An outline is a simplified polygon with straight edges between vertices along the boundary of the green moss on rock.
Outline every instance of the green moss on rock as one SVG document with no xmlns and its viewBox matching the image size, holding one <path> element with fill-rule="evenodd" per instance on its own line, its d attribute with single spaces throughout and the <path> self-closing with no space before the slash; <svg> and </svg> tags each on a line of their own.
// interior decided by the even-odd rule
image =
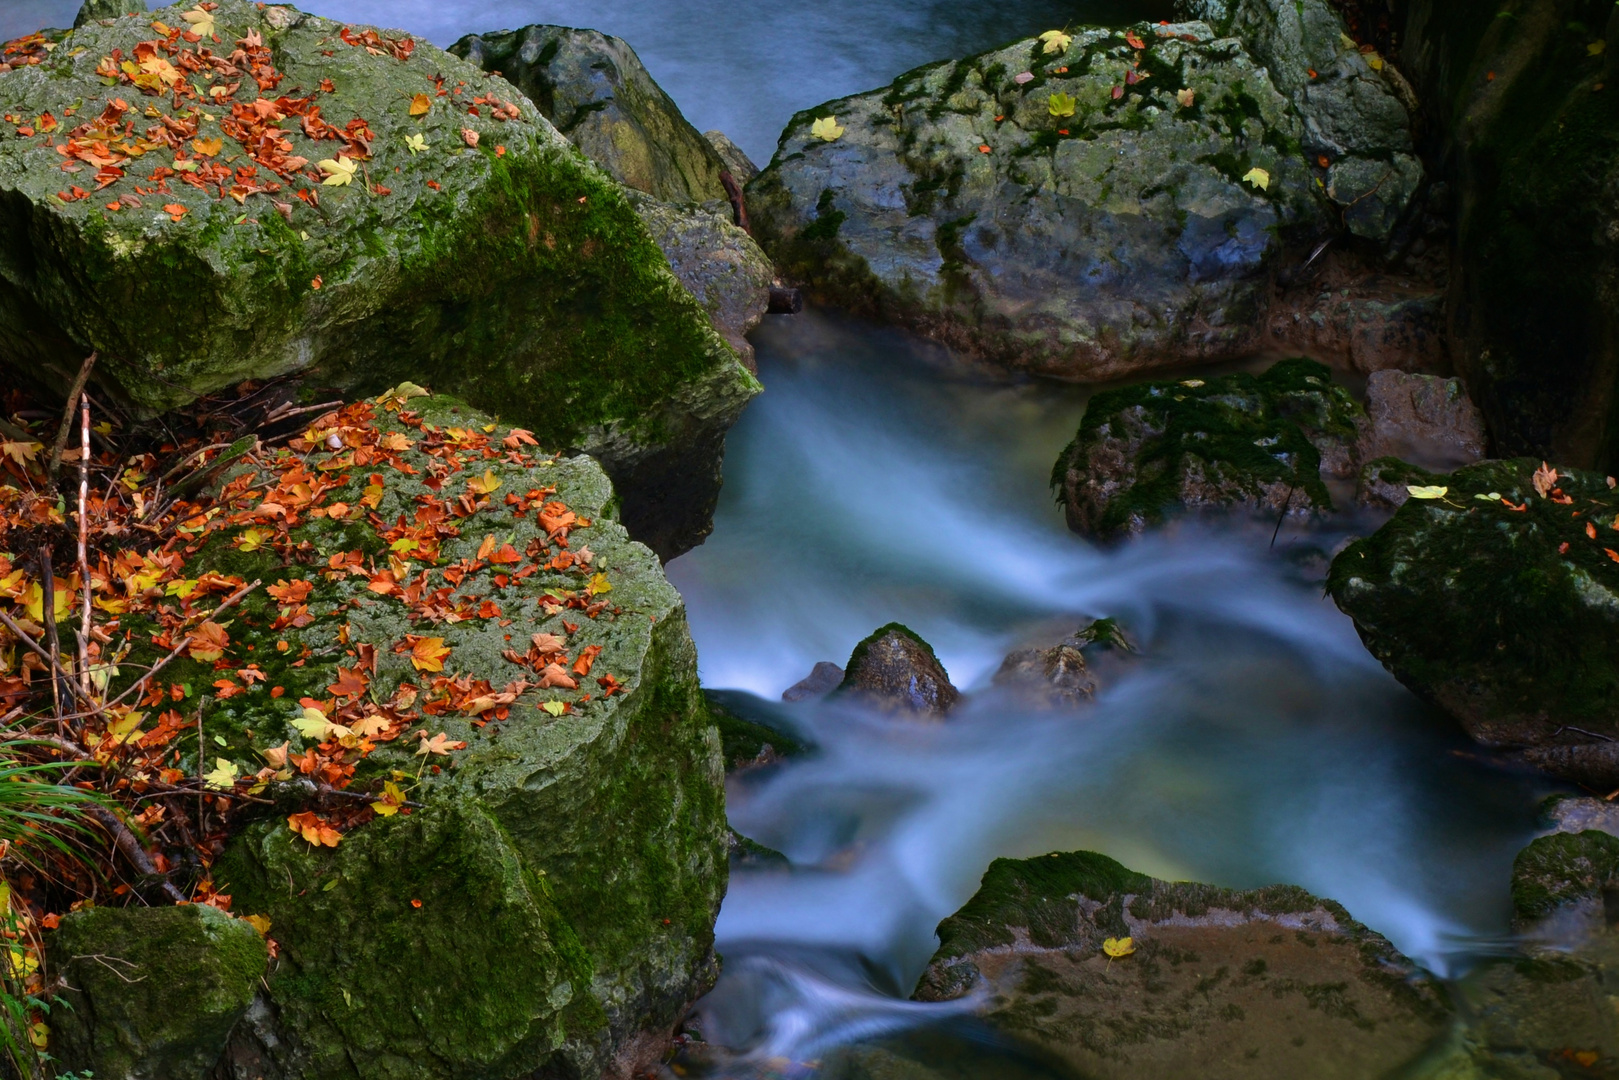
<svg viewBox="0 0 1619 1080">
<path fill-rule="evenodd" d="M 269 750 L 291 739 L 293 756 L 309 744 L 291 725 L 300 698 L 329 699 L 340 667 L 353 667 L 361 642 L 377 650 L 369 691 L 384 702 L 406 681 L 427 693 L 429 677 L 393 648 L 409 633 L 441 637 L 451 650 L 443 675 L 488 680 L 496 689 L 534 673 L 503 656 L 539 632 L 565 639 L 569 655 L 600 645 L 590 677 L 576 690 L 527 688 L 504 721 L 453 709 L 411 723 L 468 744 L 432 768 L 409 737 L 382 743 L 359 763 L 351 791 L 375 791 L 390 777 L 401 778 L 425 808 L 359 824 L 334 848 L 314 848 L 289 830 L 284 814 L 301 806 L 295 784 L 270 789 L 284 807 L 236 836 L 214 868 L 216 881 L 240 912 L 268 915 L 283 953 L 259 1008 L 230 1043 L 232 1076 L 270 1080 L 512 1078 L 537 1074 L 593 1075 L 638 1064 L 714 976 L 713 923 L 727 878 L 721 746 L 702 698 L 684 608 L 653 554 L 612 519 L 613 487 L 592 459 L 533 456 L 521 462 L 461 450 L 462 465 L 440 481 L 429 470 L 445 465 L 416 446 L 424 434 L 453 428 L 481 439 L 492 419 L 449 397 L 408 401 L 421 427 L 377 407 L 375 430 L 411 440 L 398 468 L 383 462 L 357 468 L 318 436 L 308 467 L 339 482 L 320 502 L 360 506 L 374 471 L 383 477 L 376 518 L 386 525 L 465 491 L 467 479 L 492 469 L 501 486 L 480 510 L 452 518 L 435 563 L 404 550 L 410 574 L 439 589 L 439 570 L 475 556 L 484 539 L 557 552 L 530 512 L 518 514 L 501 497 L 549 488 L 589 525 L 574 527 L 571 552 L 591 554 L 589 564 L 540 571 L 502 587 L 485 564 L 457 582 L 453 596 L 499 604 L 499 617 L 434 620 L 368 588 L 369 577 L 330 571 L 331 555 L 357 551 L 385 565 L 388 558 L 373 522 L 301 516 L 284 544 L 242 550 L 243 526 L 216 524 L 186 568 L 312 582 L 305 625 L 272 626 L 282 607 L 261 588 L 232 613 L 230 665 L 255 661 L 266 677 L 238 694 L 205 703 L 206 755 L 232 760 L 245 776 L 263 767 Z M 611 587 L 595 616 L 541 600 L 582 596 L 596 573 Z M 187 657 L 165 674 L 206 694 L 220 673 Z M 195 740 L 175 742 L 181 767 L 195 769 Z M 604 697 L 596 678 L 613 675 L 624 690 Z M 164 649 L 143 643 L 131 660 L 147 663 Z M 510 429 L 500 425 L 487 436 L 497 448 Z M 568 711 L 555 717 L 539 706 L 562 702 Z"/>
<path fill-rule="evenodd" d="M 1590 900 L 1602 902 L 1604 891 L 1619 888 L 1619 838 L 1600 830 L 1588 830 L 1576 833 L 1558 833 L 1537 838 L 1514 858 L 1512 877 L 1512 896 L 1515 915 L 1521 922 L 1529 923 L 1549 915 L 1562 906 Z"/>
<path fill-rule="evenodd" d="M 46 943 L 53 973 L 64 979 L 63 1004 L 50 1011 L 52 1053 L 70 1069 L 94 1069 L 95 1075 L 134 1080 L 201 1080 L 210 1075 L 233 1028 L 246 1011 L 266 970 L 267 948 L 263 937 L 250 925 L 207 905 L 151 908 L 92 908 L 66 915 Z"/>
<path fill-rule="evenodd" d="M 1566 731 L 1571 725 L 1605 738 L 1619 736 L 1619 563 L 1607 551 L 1619 549 L 1619 533 L 1614 530 L 1619 497 L 1601 475 L 1578 471 L 1562 474 L 1546 498 L 1537 494 L 1532 479 L 1538 460 L 1487 461 L 1436 479 L 1450 490 L 1445 499 L 1411 499 L 1377 532 L 1348 546 L 1333 562 L 1327 586 L 1370 650 L 1403 684 L 1450 712 L 1474 738 L 1491 745 L 1518 747 L 1590 740 L 1592 736 Z"/>
<path fill-rule="evenodd" d="M 1090 400 L 1077 435 L 1055 464 L 1051 478 L 1072 530 L 1105 539 L 1134 534 L 1163 521 L 1170 510 L 1243 506 L 1268 512 L 1313 513 L 1334 508 L 1322 475 L 1324 456 L 1340 469 L 1346 463 L 1361 409 L 1344 389 L 1334 384 L 1327 367 L 1299 357 L 1277 363 L 1260 376 L 1238 373 L 1210 379 L 1148 382 L 1100 393 Z"/>
<path fill-rule="evenodd" d="M 716 495 L 722 435 L 758 387 L 669 268 L 617 183 L 586 161 L 511 85 L 422 42 L 403 60 L 343 43 L 343 24 L 277 7 L 227 0 L 214 12 L 223 56 L 247 33 L 261 34 L 284 78 L 273 94 L 313 97 L 332 125 L 363 117 L 372 133 L 370 158 L 348 186 L 323 186 L 304 172 L 289 180 L 259 169 L 259 182 L 280 184 L 278 192 L 246 196 L 243 204 L 172 177 L 158 196 L 134 195 L 174 153 L 153 151 L 124 163 L 128 176 L 89 197 L 64 203 L 57 193 L 91 181 L 59 171 L 68 130 L 119 97 L 132 103 L 142 131 L 147 108 L 224 139 L 218 160 L 234 168 L 252 164 L 218 122 L 227 105 L 256 97 L 255 83 L 210 106 L 210 121 L 183 97 L 180 107 L 94 75 L 101 58 L 158 36 L 146 20 L 128 18 L 82 26 L 43 64 L 0 75 L 0 108 L 31 119 L 49 111 L 63 122 L 58 133 L 29 139 L 7 129 L 0 146 L 0 359 L 35 378 L 63 383 L 91 348 L 101 355 L 96 376 L 139 411 L 158 412 L 243 379 L 301 372 L 322 384 L 371 392 L 408 377 L 510 416 L 555 444 L 596 453 L 625 491 L 626 519 L 666 556 L 701 538 Z M 330 158 L 342 144 L 312 140 L 290 119 L 279 126 L 293 153 L 313 161 Z M 429 95 L 430 111 L 413 119 L 408 104 L 418 92 Z M 515 119 L 494 119 L 489 96 L 513 106 Z M 318 207 L 292 197 L 294 188 L 315 191 Z M 178 7 L 153 16 L 182 26 Z M 463 128 L 482 136 L 476 149 L 465 144 Z M 405 142 L 423 136 L 428 148 L 414 153 Z M 140 203 L 107 210 L 126 193 Z M 184 208 L 173 220 L 159 205 Z"/>
</svg>

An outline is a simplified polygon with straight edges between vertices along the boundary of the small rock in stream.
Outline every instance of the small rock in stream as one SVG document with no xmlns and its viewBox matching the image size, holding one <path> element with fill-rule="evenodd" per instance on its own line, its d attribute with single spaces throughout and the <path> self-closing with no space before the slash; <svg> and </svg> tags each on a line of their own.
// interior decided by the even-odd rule
<svg viewBox="0 0 1619 1080">
<path fill-rule="evenodd" d="M 886 713 L 905 713 L 924 718 L 941 718 L 959 701 L 960 693 L 951 683 L 947 673 L 928 644 L 911 630 L 899 623 L 890 623 L 880 628 L 857 645 L 851 654 L 844 679 L 837 689 L 840 694 L 848 694 Z"/>
<path fill-rule="evenodd" d="M 781 696 L 782 700 L 788 702 L 796 702 L 811 698 L 823 697 L 837 688 L 845 679 L 845 670 L 832 662 L 823 661 L 815 664 L 810 674 L 784 691 Z"/>
<path fill-rule="evenodd" d="M 994 685 L 1005 687 L 1027 702 L 1048 707 L 1073 707 L 1088 701 L 1095 695 L 1096 682 L 1089 672 L 1083 654 L 1078 648 L 1066 643 L 1047 649 L 1032 647 L 1022 648 L 1009 653 L 992 679 Z"/>
</svg>

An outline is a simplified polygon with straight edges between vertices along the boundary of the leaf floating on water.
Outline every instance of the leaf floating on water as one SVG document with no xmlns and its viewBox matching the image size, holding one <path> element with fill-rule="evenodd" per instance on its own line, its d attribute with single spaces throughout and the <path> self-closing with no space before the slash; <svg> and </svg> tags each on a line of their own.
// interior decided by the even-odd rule
<svg viewBox="0 0 1619 1080">
<path fill-rule="evenodd" d="M 1432 486 L 1408 485 L 1407 490 L 1411 498 L 1422 499 L 1441 499 L 1448 493 L 1448 486 Z"/>
<path fill-rule="evenodd" d="M 816 119 L 811 125 L 811 135 L 824 141 L 830 142 L 835 141 L 843 135 L 846 129 L 838 124 L 835 116 L 827 116 Z"/>
<path fill-rule="evenodd" d="M 1048 105 L 1049 114 L 1054 117 L 1070 117 L 1075 114 L 1076 106 L 1076 101 L 1074 97 L 1066 93 L 1055 93 L 1049 96 Z"/>
<path fill-rule="evenodd" d="M 1268 171 L 1258 167 L 1253 167 L 1242 177 L 1242 181 L 1250 184 L 1259 190 L 1268 190 L 1270 179 Z"/>
<path fill-rule="evenodd" d="M 1043 53 L 1048 54 L 1060 54 L 1067 50 L 1072 40 L 1072 36 L 1060 30 L 1050 30 L 1039 35 L 1039 39 L 1044 42 Z"/>
<path fill-rule="evenodd" d="M 1102 950 L 1110 958 L 1120 958 L 1132 954 L 1135 950 L 1132 937 L 1127 937 L 1121 938 L 1108 938 L 1103 942 Z"/>
</svg>

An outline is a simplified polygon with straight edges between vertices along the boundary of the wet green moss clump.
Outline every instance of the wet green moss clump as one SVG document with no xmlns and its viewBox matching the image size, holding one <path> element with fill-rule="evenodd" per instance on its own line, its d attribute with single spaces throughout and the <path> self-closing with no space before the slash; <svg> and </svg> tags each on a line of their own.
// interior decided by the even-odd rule
<svg viewBox="0 0 1619 1080">
<path fill-rule="evenodd" d="M 1346 390 L 1334 384 L 1326 366 L 1301 358 L 1281 361 L 1259 376 L 1239 373 L 1214 378 L 1148 382 L 1100 393 L 1090 400 L 1077 435 L 1055 464 L 1051 478 L 1072 530 L 1106 540 L 1136 534 L 1161 522 L 1174 510 L 1239 507 L 1272 513 L 1310 514 L 1334 509 L 1321 473 L 1345 471 L 1361 410 Z"/>
<path fill-rule="evenodd" d="M 1513 863 L 1512 896 L 1515 916 L 1523 923 L 1529 923 L 1549 915 L 1560 907 L 1586 900 L 1602 901 L 1605 892 L 1619 887 L 1619 837 L 1596 829 L 1576 833 L 1558 833 L 1538 838 L 1518 853 Z"/>
<path fill-rule="evenodd" d="M 1377 532 L 1350 545 L 1334 559 L 1327 584 L 1339 607 L 1352 618 L 1367 648 L 1404 684 L 1452 714 L 1478 740 L 1495 746 L 1530 747 L 1593 742 L 1619 736 L 1619 557 L 1619 496 L 1603 475 L 1581 471 L 1562 472 L 1541 493 L 1535 486 L 1536 459 L 1484 462 L 1426 481 L 1449 489 L 1443 499 L 1411 499 Z"/>
</svg>

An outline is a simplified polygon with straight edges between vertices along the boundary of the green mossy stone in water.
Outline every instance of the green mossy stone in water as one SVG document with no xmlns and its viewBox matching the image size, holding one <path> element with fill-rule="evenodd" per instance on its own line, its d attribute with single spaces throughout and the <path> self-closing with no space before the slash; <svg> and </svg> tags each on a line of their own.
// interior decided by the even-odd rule
<svg viewBox="0 0 1619 1080">
<path fill-rule="evenodd" d="M 1263 512 L 1305 514 L 1332 510 L 1334 505 L 1322 476 L 1323 458 L 1334 472 L 1345 467 L 1362 410 L 1322 364 L 1298 358 L 1279 362 L 1259 376 L 1239 373 L 1207 379 L 1148 382 L 1099 393 L 1089 401 L 1077 435 L 1053 466 L 1052 482 L 1072 530 L 1106 540 L 1138 534 L 1176 509 L 1244 507 Z"/>
<path fill-rule="evenodd" d="M 167 907 L 92 908 L 63 916 L 59 928 L 49 935 L 46 946 L 52 972 L 66 981 L 62 1003 L 48 1014 L 52 1053 L 69 1069 L 94 1069 L 94 1075 L 132 1080 L 205 1080 L 219 1059 L 231 1031 L 248 1008 L 266 971 L 267 945 L 252 925 L 205 905 Z"/>
<path fill-rule="evenodd" d="M 1537 460 L 1486 461 L 1432 480 L 1450 490 L 1444 499 L 1409 499 L 1379 531 L 1346 547 L 1332 563 L 1327 586 L 1341 610 L 1352 618 L 1366 647 L 1407 687 L 1448 711 L 1478 741 L 1503 747 L 1535 747 L 1619 737 L 1619 563 L 1606 552 L 1619 549 L 1619 496 L 1600 474 L 1576 471 L 1561 474 L 1557 483 L 1568 503 L 1538 496 L 1532 482 Z"/>
<path fill-rule="evenodd" d="M 1451 1009 L 1441 989 L 1381 937 L 1353 920 L 1341 906 L 1290 885 L 1243 891 L 1149 878 L 1095 852 L 1069 852 L 991 863 L 975 896 L 937 928 L 940 944 L 914 997 L 935 1002 L 985 992 L 987 1022 L 1008 1035 L 1032 1042 L 1083 1075 L 1101 1080 L 1142 1080 L 1186 1076 L 1224 1080 L 1289 1080 L 1300 1075 L 1344 1080 L 1389 1075 L 1418 1056 L 1449 1024 Z"/>
<path fill-rule="evenodd" d="M 653 554 L 612 519 L 613 488 L 595 461 L 583 456 L 527 465 L 480 457 L 435 490 L 427 485 L 438 459 L 412 448 L 401 453 L 413 476 L 384 465 L 323 471 L 341 482 L 324 500 L 359 506 L 373 470 L 384 477 L 377 514 L 388 523 L 414 515 L 420 498 L 453 498 L 487 467 L 502 482 L 485 509 L 451 521 L 458 532 L 443 539 L 439 568 L 474 555 L 486 536 L 524 551 L 542 536 L 533 511 L 518 517 L 501 499 L 546 487 L 591 525 L 571 532 L 572 552 L 590 548 L 594 561 L 581 570 L 543 570 L 501 589 L 488 565 L 464 578 L 455 593 L 498 602 L 503 618 L 419 622 L 401 602 L 369 592 L 368 577 L 326 573 L 331 555 L 351 551 L 384 562 L 386 545 L 369 522 L 304 516 L 291 530 L 288 563 L 269 546 L 243 551 L 238 525 L 207 534 L 187 573 L 211 569 L 265 580 L 309 579 L 308 624 L 273 627 L 281 606 L 260 588 L 232 613 L 232 660 L 255 659 L 266 678 L 239 694 L 205 703 L 206 755 L 232 760 L 245 776 L 264 766 L 264 751 L 290 740 L 295 756 L 308 744 L 289 725 L 303 696 L 323 700 L 358 642 L 376 647 L 371 692 L 386 701 L 404 680 L 424 689 L 428 678 L 392 648 L 409 633 L 441 637 L 451 650 L 443 674 L 486 679 L 498 689 L 533 672 L 502 657 L 540 632 L 564 638 L 571 656 L 589 644 L 603 648 L 578 691 L 527 689 L 503 722 L 449 711 L 411 725 L 469 745 L 429 764 L 409 734 L 362 759 L 351 790 L 373 792 L 398 771 L 425 808 L 360 824 L 334 848 L 314 848 L 288 829 L 286 815 L 305 806 L 295 790 L 269 789 L 281 804 L 233 839 L 215 866 L 215 880 L 241 913 L 268 915 L 282 952 L 263 1000 L 233 1037 L 228 1058 L 234 1076 L 280 1080 L 434 1080 L 600 1074 L 647 1064 L 662 1037 L 714 977 L 713 924 L 727 879 L 721 744 L 701 695 L 684 607 Z M 451 398 L 409 400 L 425 425 L 483 433 L 492 419 Z M 548 615 L 539 602 L 548 591 L 581 592 L 596 572 L 606 575 L 610 605 L 592 619 L 573 607 Z M 220 675 L 210 665 L 185 658 L 165 675 L 203 694 Z M 418 442 L 424 433 L 378 407 L 376 427 Z M 139 664 L 159 654 L 133 623 Z M 182 768 L 195 769 L 195 743 L 177 740 Z M 612 674 L 625 690 L 603 698 L 595 679 Z M 319 449 L 308 457 L 315 470 L 340 453 Z M 554 717 L 539 707 L 563 699 L 573 711 Z M 501 424 L 487 435 L 497 448 L 510 429 Z"/>
<path fill-rule="evenodd" d="M 1619 838 L 1600 830 L 1588 830 L 1576 833 L 1558 833 L 1538 838 L 1518 853 L 1514 860 L 1512 876 L 1512 897 L 1515 916 L 1521 923 L 1528 924 L 1552 914 L 1558 907 L 1590 900 L 1602 904 L 1604 892 L 1619 888 Z"/>
<path fill-rule="evenodd" d="M 262 36 L 284 78 L 266 96 L 314 97 L 324 120 L 340 128 L 357 117 L 369 124 L 371 157 L 348 186 L 324 186 L 302 173 L 290 181 L 259 168 L 258 183 L 279 183 L 280 191 L 234 199 L 170 176 L 165 193 L 135 194 L 174 153 L 151 151 L 123 163 L 127 176 L 98 191 L 93 167 L 68 175 L 55 145 L 117 98 L 130 102 L 134 139 L 177 113 L 171 101 L 95 75 L 102 58 L 158 36 L 148 20 L 130 18 L 81 26 L 43 64 L 0 75 L 0 111 L 33 119 L 49 111 L 63 124 L 55 134 L 25 137 L 6 124 L 0 140 L 0 361 L 59 390 L 92 348 L 101 356 L 95 377 L 137 412 L 156 413 L 242 380 L 300 372 L 315 384 L 373 392 L 406 378 L 503 413 L 555 445 L 580 448 L 600 458 L 623 493 L 626 523 L 665 557 L 705 536 L 717 491 L 724 433 L 759 387 L 674 275 L 618 184 L 582 157 L 513 86 L 421 41 L 405 60 L 343 43 L 343 24 L 284 7 L 225 0 L 213 14 L 220 43 L 198 42 L 226 57 L 248 33 Z M 219 123 L 229 103 L 245 106 L 261 91 L 240 73 L 198 86 L 238 90 L 199 122 L 198 136 L 223 139 L 217 160 L 235 169 L 252 163 Z M 292 153 L 316 162 L 333 157 L 341 142 L 308 139 L 296 119 L 279 125 Z M 516 119 L 495 119 L 489 97 L 514 105 Z M 152 12 L 152 19 L 182 27 L 179 7 Z M 408 113 L 415 94 L 429 96 L 426 116 Z M 65 203 L 57 196 L 75 186 L 93 194 Z M 318 208 L 294 196 L 294 188 L 316 190 Z M 411 136 L 422 136 L 428 149 L 412 152 Z M 127 194 L 141 203 L 106 209 Z M 182 117 L 198 107 L 181 97 Z M 463 129 L 481 137 L 469 148 Z M 184 208 L 175 221 L 163 206 Z"/>
<path fill-rule="evenodd" d="M 899 712 L 919 716 L 942 717 L 960 698 L 959 691 L 950 683 L 948 674 L 928 643 L 908 627 L 896 622 L 884 625 L 856 645 L 845 668 L 845 677 L 833 693 L 858 699 L 884 712 Z"/>
<path fill-rule="evenodd" d="M 1119 28 L 1077 27 L 1066 52 L 1046 53 L 1039 38 L 906 72 L 886 88 L 825 103 L 792 117 L 770 165 L 747 186 L 749 214 L 762 247 L 812 296 L 912 327 L 1015 370 L 1084 381 L 1100 381 L 1196 361 L 1240 355 L 1249 346 L 1268 298 L 1270 263 L 1288 240 L 1326 228 L 1325 204 L 1300 148 L 1304 129 L 1288 100 L 1237 40 L 1217 37 L 1204 22 L 1129 27 L 1147 46 L 1138 52 Z M 845 130 L 834 142 L 813 135 L 814 121 L 832 115 Z M 1074 99 L 1073 115 L 1055 118 L 1049 109 L 1057 93 Z M 1264 189 L 1244 179 L 1256 167 L 1271 178 Z M 1176 95 L 1188 89 L 1195 103 L 1183 107 Z"/>
</svg>

